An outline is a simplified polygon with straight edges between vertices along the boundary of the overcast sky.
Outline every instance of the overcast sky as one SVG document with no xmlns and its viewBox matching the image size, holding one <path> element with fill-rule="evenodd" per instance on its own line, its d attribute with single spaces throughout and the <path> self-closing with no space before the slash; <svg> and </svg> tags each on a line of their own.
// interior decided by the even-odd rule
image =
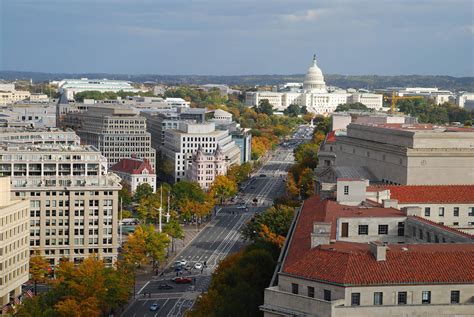
<svg viewBox="0 0 474 317">
<path fill-rule="evenodd" d="M 340 74 L 377 74 L 381 75 L 420 74 L 463 76 L 474 76 L 474 0 L 389 1 L 379 0 L 356 1 L 278 0 L 95 0 L 0 0 L 0 70 L 40 71 L 45 72 L 85 72 L 224 75 L 261 74 L 284 74 L 305 73 L 314 52 L 323 73 Z"/>
</svg>

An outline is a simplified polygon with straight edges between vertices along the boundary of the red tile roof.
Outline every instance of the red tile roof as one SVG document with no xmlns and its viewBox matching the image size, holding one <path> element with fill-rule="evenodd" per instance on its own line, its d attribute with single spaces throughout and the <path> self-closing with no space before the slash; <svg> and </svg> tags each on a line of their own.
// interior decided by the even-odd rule
<svg viewBox="0 0 474 317">
<path fill-rule="evenodd" d="M 332 200 L 325 200 L 321 201 L 319 195 L 315 195 L 304 201 L 298 220 L 297 226 L 292 237 L 285 264 L 301 257 L 304 253 L 310 249 L 311 243 L 311 233 L 313 229 L 313 222 L 321 222 L 332 223 L 330 238 L 336 239 L 336 224 L 337 218 L 346 217 L 403 217 L 407 215 L 403 212 L 393 208 L 388 208 L 376 207 L 372 208 L 341 205 Z"/>
<path fill-rule="evenodd" d="M 472 261 L 474 257 L 474 244 L 435 244 L 401 245 L 388 245 L 386 261 L 377 261 L 370 251 L 369 244 L 342 242 L 337 242 L 333 244 L 320 246 L 307 251 L 300 259 L 284 267 L 283 273 L 324 282 L 345 285 L 376 285 L 399 284 L 441 284 L 474 283 L 474 270 L 472 266 Z"/>
<path fill-rule="evenodd" d="M 130 174 L 142 174 L 142 173 L 145 168 L 147 169 L 149 174 L 154 174 L 154 171 L 151 165 L 147 159 L 141 160 L 142 159 L 129 158 L 131 159 L 126 158 L 121 160 L 110 168 L 113 172 L 114 171 Z"/>
<path fill-rule="evenodd" d="M 326 139 L 326 143 L 332 143 L 336 141 L 336 131 L 330 131 L 327 135 Z"/>
<path fill-rule="evenodd" d="M 390 189 L 390 199 L 397 199 L 401 204 L 412 203 L 474 203 L 474 185 L 378 185 L 376 186 L 371 186 L 367 187 L 367 191 L 374 192 Z"/>
</svg>

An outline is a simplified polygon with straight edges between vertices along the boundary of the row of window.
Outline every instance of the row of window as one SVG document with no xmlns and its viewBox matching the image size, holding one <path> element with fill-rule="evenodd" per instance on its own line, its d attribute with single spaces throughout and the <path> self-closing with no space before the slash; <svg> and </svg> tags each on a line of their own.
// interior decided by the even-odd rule
<svg viewBox="0 0 474 317">
<path fill-rule="evenodd" d="M 458 207 L 453 207 L 453 216 L 455 217 L 459 217 L 460 212 L 460 208 Z M 445 213 L 445 207 L 439 207 L 438 210 L 438 216 L 443 217 L 444 217 Z M 425 217 L 430 217 L 431 215 L 431 208 L 429 207 L 425 207 L 424 212 Z M 469 207 L 468 210 L 468 216 L 474 217 L 474 207 Z"/>
<path fill-rule="evenodd" d="M 397 305 L 407 305 L 407 291 L 397 292 Z M 373 299 L 373 305 L 383 305 L 383 292 L 374 292 Z M 351 306 L 359 306 L 361 302 L 361 293 L 351 293 Z M 458 290 L 451 291 L 450 302 L 452 304 L 458 304 L 460 301 L 460 291 Z M 431 304 L 431 291 L 422 291 L 422 299 L 421 304 Z"/>
</svg>

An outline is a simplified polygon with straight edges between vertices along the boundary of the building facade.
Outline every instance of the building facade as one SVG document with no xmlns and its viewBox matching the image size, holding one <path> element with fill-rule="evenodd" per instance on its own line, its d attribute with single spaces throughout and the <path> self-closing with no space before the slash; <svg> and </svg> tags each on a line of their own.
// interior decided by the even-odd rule
<svg viewBox="0 0 474 317">
<path fill-rule="evenodd" d="M 129 159 L 123 159 L 111 167 L 110 170 L 115 173 L 121 178 L 123 182 L 127 183 L 130 187 L 132 194 L 134 193 L 139 185 L 146 183 L 152 188 L 154 193 L 156 190 L 156 175 L 151 165 L 147 159 L 143 160 L 135 158 L 131 158 Z"/>
<path fill-rule="evenodd" d="M 108 263 L 113 263 L 117 257 L 118 243 L 118 192 L 120 188 L 120 177 L 107 171 L 107 159 L 91 146 L 52 144 L 19 144 L 0 143 L 0 176 L 10 176 L 12 185 L 12 199 L 29 199 L 30 215 L 30 253 L 39 253 L 49 260 L 51 265 L 57 265 L 62 257 L 66 257 L 77 263 L 94 253 Z"/>
<path fill-rule="evenodd" d="M 79 79 L 64 79 L 58 83 L 58 90 L 60 94 L 64 94 L 68 99 L 74 99 L 76 93 L 87 91 L 112 92 L 117 92 L 121 91 L 135 93 L 139 92 L 139 90 L 134 88 L 129 82 L 125 81 L 114 80 L 100 79 L 92 79 L 83 78 Z"/>
<path fill-rule="evenodd" d="M 0 263 L 0 307 L 7 305 L 12 299 L 19 296 L 22 291 L 22 284 L 27 282 L 29 278 L 29 239 L 30 231 L 29 204 L 28 200 L 21 200 L 16 198 L 12 198 L 10 181 L 10 177 L 0 177 L 0 250 L 1 254 Z"/>
<path fill-rule="evenodd" d="M 228 165 L 226 161 L 223 153 L 218 145 L 214 153 L 208 154 L 203 152 L 201 148 L 198 149 L 191 159 L 187 171 L 187 179 L 198 183 L 202 189 L 209 190 L 216 177 L 220 175 L 225 175 L 227 171 Z"/>
<path fill-rule="evenodd" d="M 81 113 L 69 113 L 64 122 L 65 126 L 74 129 L 81 139 L 82 143 L 94 146 L 107 158 L 109 166 L 117 163 L 124 158 L 130 158 L 134 156 L 141 159 L 147 159 L 154 169 L 155 165 L 155 151 L 151 146 L 151 138 L 150 134 L 146 129 L 146 119 L 138 115 L 136 111 L 127 107 L 117 106 L 96 106 L 89 107 L 88 111 Z"/>
<path fill-rule="evenodd" d="M 188 163 L 199 148 L 206 154 L 214 153 L 218 146 L 219 146 L 225 158 L 229 165 L 236 164 L 240 164 L 240 150 L 233 140 L 228 131 L 216 130 L 214 123 L 195 124 L 187 123 L 180 123 L 178 130 L 165 130 L 165 143 L 162 149 L 162 153 L 165 159 L 171 163 L 173 167 L 173 173 L 174 181 L 176 182 L 187 177 Z"/>
<path fill-rule="evenodd" d="M 338 105 L 350 102 L 363 102 L 368 108 L 378 110 L 382 109 L 383 105 L 383 96 L 371 93 L 359 92 L 351 94 L 344 90 L 335 90 L 330 92 L 326 86 L 321 69 L 317 66 L 316 57 L 314 56 L 313 60 L 305 76 L 302 90 L 293 89 L 287 92 L 272 92 L 266 91 L 246 92 L 246 105 L 251 106 L 259 105 L 260 100 L 267 99 L 272 106 L 278 111 L 284 111 L 289 105 L 294 104 L 301 106 L 305 106 L 309 112 L 326 115 L 334 111 Z"/>
</svg>

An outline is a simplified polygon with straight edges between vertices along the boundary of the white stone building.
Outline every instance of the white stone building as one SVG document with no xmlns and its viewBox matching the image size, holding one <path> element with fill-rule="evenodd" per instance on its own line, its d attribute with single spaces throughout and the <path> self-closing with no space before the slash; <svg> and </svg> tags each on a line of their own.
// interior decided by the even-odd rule
<svg viewBox="0 0 474 317">
<path fill-rule="evenodd" d="M 95 79 L 82 78 L 80 79 L 65 79 L 61 80 L 58 84 L 58 89 L 59 93 L 63 94 L 69 99 L 74 99 L 76 93 L 87 91 L 112 92 L 118 92 L 120 91 L 136 93 L 140 91 L 140 90 L 133 87 L 130 82 L 117 80 Z"/>
<path fill-rule="evenodd" d="M 199 148 L 206 154 L 214 153 L 218 145 L 225 157 L 226 162 L 230 165 L 235 164 L 240 165 L 240 150 L 233 140 L 228 131 L 216 130 L 214 123 L 205 123 L 201 124 L 185 123 L 181 122 L 178 129 L 171 129 L 165 130 L 164 145 L 161 149 L 165 159 L 169 161 L 173 166 L 174 181 L 176 182 L 186 178 L 189 161 Z"/>
<path fill-rule="evenodd" d="M 337 90 L 329 92 L 326 86 L 321 69 L 317 65 L 315 56 L 305 76 L 303 84 L 303 89 L 299 91 L 295 90 L 288 92 L 271 92 L 265 91 L 247 92 L 246 97 L 246 105 L 251 106 L 259 105 L 260 100 L 267 99 L 277 111 L 282 111 L 292 104 L 296 104 L 300 106 L 305 106 L 309 112 L 326 115 L 334 111 L 338 105 L 343 104 L 357 100 L 361 102 L 365 101 L 368 108 L 378 110 L 383 107 L 382 95 L 360 92 L 350 94 L 343 90 Z"/>
<path fill-rule="evenodd" d="M 227 171 L 228 165 L 227 161 L 225 160 L 225 156 L 218 145 L 216 149 L 213 153 L 203 153 L 202 148 L 198 148 L 197 152 L 193 155 L 189 163 L 187 171 L 187 179 L 196 182 L 200 185 L 203 190 L 208 190 L 218 175 L 225 175 Z"/>
<path fill-rule="evenodd" d="M 22 284 L 27 282 L 29 278 L 29 238 L 30 234 L 29 201 L 16 198 L 12 198 L 10 181 L 10 177 L 0 177 L 0 250 L 1 254 L 0 261 L 0 308 L 7 304 L 13 299 L 21 294 L 22 288 Z"/>
<path fill-rule="evenodd" d="M 135 158 L 130 158 L 128 159 L 123 159 L 111 167 L 110 170 L 115 173 L 122 178 L 122 181 L 126 182 L 130 187 L 132 194 L 134 193 L 139 185 L 146 183 L 148 183 L 155 193 L 156 189 L 156 175 L 153 168 L 149 162 L 149 161 L 145 159 L 143 160 Z"/>
</svg>

